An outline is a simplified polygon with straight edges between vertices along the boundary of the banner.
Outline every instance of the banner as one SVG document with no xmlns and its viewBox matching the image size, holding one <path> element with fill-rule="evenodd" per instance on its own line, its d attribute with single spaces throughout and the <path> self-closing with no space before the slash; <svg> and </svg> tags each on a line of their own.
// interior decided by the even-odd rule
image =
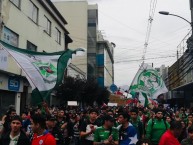
<svg viewBox="0 0 193 145">
<path fill-rule="evenodd" d="M 74 51 L 69 50 L 63 51 L 50 53 L 40 52 L 36 52 L 11 46 L 11 45 L 1 42 L 0 46 L 0 50 L 2 49 L 6 51 L 10 55 L 11 55 L 18 65 L 24 72 L 26 76 L 26 77 L 30 84 L 32 88 L 32 97 L 33 95 L 33 90 L 35 94 L 34 96 L 41 95 L 42 99 L 46 97 L 51 93 L 52 89 L 62 83 L 64 72 L 71 59 L 73 54 L 78 50 Z"/>
<path fill-rule="evenodd" d="M 144 63 L 143 63 L 139 69 L 130 87 L 129 91 L 132 92 L 131 95 L 134 91 L 137 95 L 135 96 L 140 100 L 138 101 L 144 102 L 141 104 L 147 105 L 149 101 L 148 102 L 148 98 L 155 99 L 161 94 L 168 92 L 168 90 L 166 87 L 164 82 L 158 72 L 149 65 Z"/>
<path fill-rule="evenodd" d="M 0 48 L 0 69 L 6 71 L 7 71 L 8 65 L 8 53 L 4 50 Z"/>
<path fill-rule="evenodd" d="M 78 106 L 77 101 L 68 101 L 68 106 Z"/>
</svg>

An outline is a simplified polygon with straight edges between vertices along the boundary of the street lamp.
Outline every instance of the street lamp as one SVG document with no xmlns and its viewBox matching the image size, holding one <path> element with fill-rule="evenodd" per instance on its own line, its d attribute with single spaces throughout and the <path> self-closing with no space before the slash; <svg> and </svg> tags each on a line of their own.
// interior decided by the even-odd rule
<svg viewBox="0 0 193 145">
<path fill-rule="evenodd" d="M 184 20 L 190 24 L 192 28 L 192 23 L 186 19 L 180 16 L 173 14 L 168 13 L 170 12 L 164 11 L 160 11 L 159 13 L 163 15 L 170 15 L 178 17 Z"/>
<path fill-rule="evenodd" d="M 169 12 L 165 11 L 160 11 L 159 14 L 165 15 L 169 15 L 178 17 L 184 20 L 189 23 L 192 29 L 192 35 L 188 38 L 187 43 L 187 48 L 193 48 L 193 23 L 182 17 L 174 14 L 170 14 Z"/>
</svg>

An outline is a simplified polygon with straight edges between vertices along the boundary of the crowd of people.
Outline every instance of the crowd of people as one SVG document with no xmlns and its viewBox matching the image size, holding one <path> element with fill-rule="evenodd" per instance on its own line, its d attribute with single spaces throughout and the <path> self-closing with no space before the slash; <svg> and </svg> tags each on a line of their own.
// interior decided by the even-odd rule
<svg viewBox="0 0 193 145">
<path fill-rule="evenodd" d="M 26 108 L 26 110 L 20 114 L 16 114 L 16 111 L 12 106 L 2 118 L 2 126 L 0 130 L 0 145 L 181 145 L 193 145 L 193 118 L 192 109 L 178 108 L 180 109 L 173 110 L 169 108 L 165 108 L 162 104 L 151 109 L 146 107 L 134 107 L 130 106 L 122 107 L 110 107 L 106 106 L 98 107 L 88 107 L 84 109 L 78 108 L 79 107 L 70 108 L 62 106 L 60 107 L 49 106 L 44 102 L 36 108 Z"/>
</svg>

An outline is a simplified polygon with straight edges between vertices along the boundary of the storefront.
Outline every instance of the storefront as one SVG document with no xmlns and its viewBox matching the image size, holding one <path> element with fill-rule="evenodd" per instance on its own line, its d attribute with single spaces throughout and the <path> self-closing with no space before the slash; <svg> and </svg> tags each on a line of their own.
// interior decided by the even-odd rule
<svg viewBox="0 0 193 145">
<path fill-rule="evenodd" d="M 0 116 L 2 116 L 6 112 L 10 105 L 16 106 L 15 107 L 16 111 L 19 115 L 20 111 L 21 95 L 21 94 L 23 91 L 23 81 L 22 77 L 17 76 L 9 74 L 6 74 L 2 72 L 0 72 Z"/>
</svg>

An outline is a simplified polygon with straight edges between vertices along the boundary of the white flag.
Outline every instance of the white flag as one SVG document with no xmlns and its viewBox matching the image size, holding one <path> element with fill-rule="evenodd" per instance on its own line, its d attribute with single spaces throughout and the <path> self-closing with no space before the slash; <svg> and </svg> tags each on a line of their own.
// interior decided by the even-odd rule
<svg viewBox="0 0 193 145">
<path fill-rule="evenodd" d="M 18 48 L 10 45 L 3 42 L 1 42 L 0 45 L 0 50 L 4 50 L 10 55 L 11 55 L 18 65 L 24 72 L 29 82 L 32 87 L 32 90 L 38 90 L 40 93 L 43 92 L 45 93 L 41 96 L 47 97 L 46 95 L 50 93 L 53 88 L 62 83 L 63 75 L 64 75 L 64 71 L 68 65 L 72 57 L 72 55 L 76 53 L 76 51 L 73 51 L 69 50 L 51 53 L 39 52 L 35 52 L 24 49 Z"/>
<path fill-rule="evenodd" d="M 149 97 L 153 99 L 157 99 L 157 97 L 161 94 L 168 92 L 168 89 L 167 89 L 163 80 L 157 71 L 149 65 L 144 63 L 143 63 L 137 73 L 130 87 L 130 92 L 138 92 L 140 96 L 140 94 L 144 94 Z"/>
</svg>

